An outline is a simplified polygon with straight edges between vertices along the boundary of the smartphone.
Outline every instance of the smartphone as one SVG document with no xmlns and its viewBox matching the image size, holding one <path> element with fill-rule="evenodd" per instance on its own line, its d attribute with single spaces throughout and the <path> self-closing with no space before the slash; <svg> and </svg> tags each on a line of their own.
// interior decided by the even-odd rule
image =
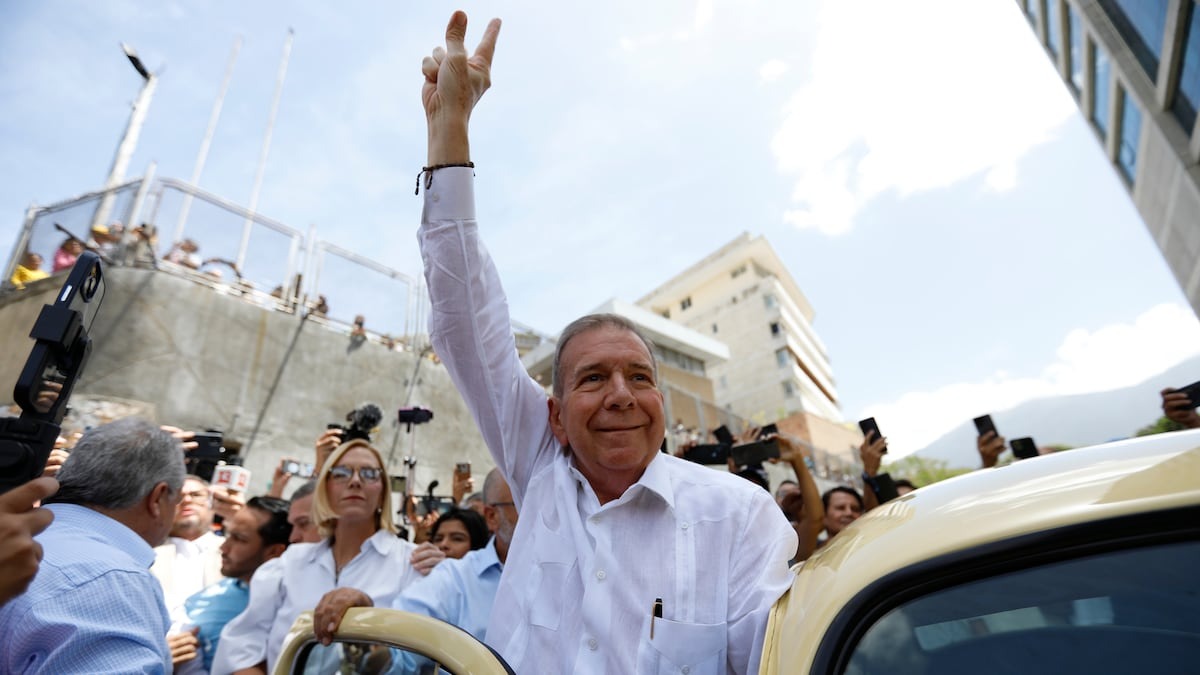
<svg viewBox="0 0 1200 675">
<path fill-rule="evenodd" d="M 875 438 L 878 439 L 883 437 L 875 420 L 872 416 L 859 421 L 859 426 L 865 438 L 870 438 L 872 431 L 875 435 Z M 887 451 L 886 445 L 882 451 L 885 455 Z"/>
<path fill-rule="evenodd" d="M 979 436 L 983 436 L 990 432 L 997 432 L 996 428 L 990 415 L 984 415 L 973 419 L 973 421 Z"/>
<path fill-rule="evenodd" d="M 1179 393 L 1184 393 L 1188 395 L 1191 404 L 1193 408 L 1200 407 L 1200 381 L 1198 381 L 1176 390 Z"/>
<path fill-rule="evenodd" d="M 733 444 L 734 440 L 734 436 L 725 425 L 721 425 L 712 432 L 718 443 L 728 446 Z"/>
<path fill-rule="evenodd" d="M 1013 439 L 1009 444 L 1016 459 L 1027 459 L 1039 456 L 1039 452 L 1037 447 L 1032 438 L 1028 437 Z"/>
<path fill-rule="evenodd" d="M 725 465 L 729 456 L 729 446 L 725 444 L 701 444 L 693 447 L 684 452 L 683 458 L 689 461 L 701 464 L 712 465 Z"/>
<path fill-rule="evenodd" d="M 775 422 L 764 426 L 759 430 L 758 437 L 760 439 L 764 439 L 772 435 L 778 434 L 778 428 Z"/>
<path fill-rule="evenodd" d="M 742 466 L 760 465 L 769 459 L 781 457 L 777 439 L 766 441 L 757 441 L 732 447 L 729 454 L 737 465 Z"/>
<path fill-rule="evenodd" d="M 218 431 L 206 431 L 204 432 L 196 432 L 194 439 L 198 446 L 188 455 L 195 460 L 218 460 L 222 458 L 222 453 L 223 433 Z"/>
<path fill-rule="evenodd" d="M 284 464 L 284 471 L 289 474 L 302 478 L 312 478 L 315 469 L 314 464 L 308 463 L 302 463 L 288 460 Z"/>
<path fill-rule="evenodd" d="M 471 476 L 471 466 L 469 462 L 458 462 L 456 465 L 455 472 L 457 475 L 464 476 Z"/>
</svg>

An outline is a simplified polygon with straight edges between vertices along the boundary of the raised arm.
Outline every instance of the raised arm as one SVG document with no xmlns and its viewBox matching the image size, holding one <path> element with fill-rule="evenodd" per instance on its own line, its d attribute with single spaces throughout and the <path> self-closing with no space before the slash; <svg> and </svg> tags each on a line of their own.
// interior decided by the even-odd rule
<svg viewBox="0 0 1200 675">
<path fill-rule="evenodd" d="M 802 518 L 793 525 L 798 538 L 798 544 L 794 560 L 799 561 L 806 560 L 815 550 L 819 536 L 824 526 L 824 509 L 820 491 L 806 464 L 800 444 L 796 439 L 783 435 L 777 435 L 781 455 L 780 459 L 789 463 L 795 472 L 803 505 Z"/>
</svg>

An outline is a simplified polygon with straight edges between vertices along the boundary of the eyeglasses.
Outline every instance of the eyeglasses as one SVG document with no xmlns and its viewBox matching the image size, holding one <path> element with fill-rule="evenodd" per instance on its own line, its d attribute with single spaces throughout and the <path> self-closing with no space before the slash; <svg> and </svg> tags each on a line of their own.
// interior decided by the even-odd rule
<svg viewBox="0 0 1200 675">
<path fill-rule="evenodd" d="M 336 482 L 348 482 L 356 472 L 363 483 L 372 483 L 377 482 L 381 479 L 382 473 L 382 469 L 371 467 L 351 467 L 343 465 L 333 466 L 329 471 L 330 479 Z"/>
</svg>

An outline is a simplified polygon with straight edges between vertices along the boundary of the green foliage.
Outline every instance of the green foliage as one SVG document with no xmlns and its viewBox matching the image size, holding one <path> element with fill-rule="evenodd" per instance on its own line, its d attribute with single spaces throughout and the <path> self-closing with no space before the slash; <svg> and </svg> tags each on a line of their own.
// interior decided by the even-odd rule
<svg viewBox="0 0 1200 675">
<path fill-rule="evenodd" d="M 959 468 L 950 468 L 948 462 L 944 460 L 925 458 L 915 455 L 911 455 L 888 464 L 885 469 L 894 479 L 906 478 L 918 486 L 925 486 L 959 475 L 971 472 L 973 469 Z"/>
<path fill-rule="evenodd" d="M 1135 436 L 1140 437 L 1169 432 L 1177 431 L 1187 428 L 1181 424 L 1171 420 L 1164 415 L 1155 422 L 1136 431 Z"/>
</svg>

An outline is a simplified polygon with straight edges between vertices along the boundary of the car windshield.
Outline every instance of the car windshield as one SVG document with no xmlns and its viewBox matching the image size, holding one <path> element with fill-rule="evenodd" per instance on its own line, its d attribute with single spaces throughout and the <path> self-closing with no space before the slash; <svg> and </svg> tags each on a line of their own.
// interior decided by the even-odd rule
<svg viewBox="0 0 1200 675">
<path fill-rule="evenodd" d="M 1008 573 L 938 591 L 897 607 L 872 625 L 855 648 L 844 672 L 853 674 L 968 673 L 1156 672 L 1194 672 L 1200 649 L 1200 542 L 1190 541 L 1100 554 Z"/>
</svg>

